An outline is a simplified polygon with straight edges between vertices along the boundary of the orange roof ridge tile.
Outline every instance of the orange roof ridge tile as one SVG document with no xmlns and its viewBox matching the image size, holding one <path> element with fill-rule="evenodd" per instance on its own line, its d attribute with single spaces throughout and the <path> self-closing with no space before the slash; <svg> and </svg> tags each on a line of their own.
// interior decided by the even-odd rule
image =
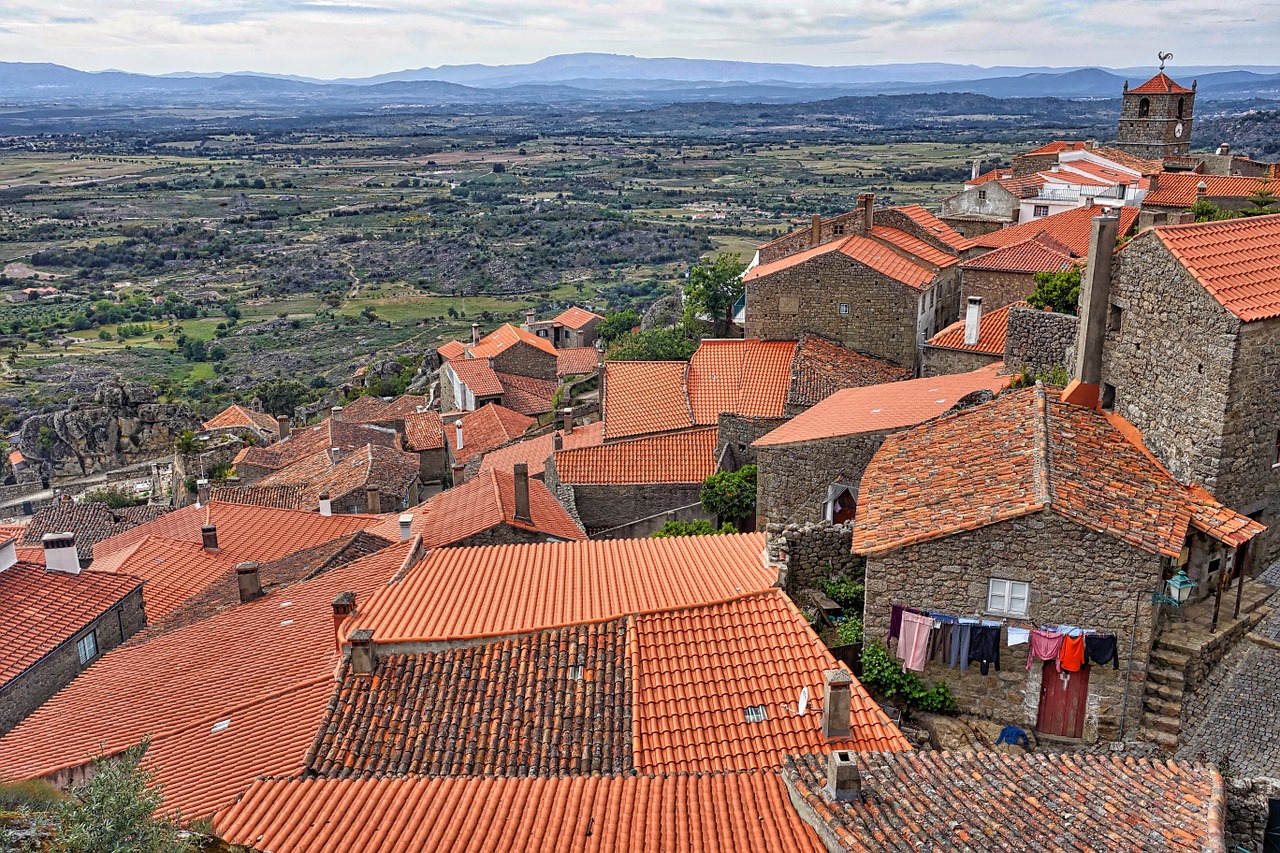
<svg viewBox="0 0 1280 853">
<path fill-rule="evenodd" d="M 1150 230 L 1179 263 L 1183 265 L 1217 302 L 1242 321 L 1247 322 L 1280 316 L 1280 214 L 1211 222 L 1156 226 Z"/>
</svg>

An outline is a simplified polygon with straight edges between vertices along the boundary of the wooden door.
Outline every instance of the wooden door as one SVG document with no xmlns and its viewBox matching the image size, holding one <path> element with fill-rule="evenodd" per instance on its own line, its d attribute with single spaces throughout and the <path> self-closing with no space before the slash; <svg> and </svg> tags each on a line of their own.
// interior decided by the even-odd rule
<svg viewBox="0 0 1280 853">
<path fill-rule="evenodd" d="M 833 522 L 838 524 L 853 520 L 855 515 L 856 507 L 856 500 L 852 492 L 846 489 L 837 497 L 833 506 L 832 517 Z"/>
<path fill-rule="evenodd" d="M 1045 661 L 1043 671 L 1036 731 L 1047 735 L 1071 738 L 1082 737 L 1088 688 L 1089 669 L 1087 665 L 1074 673 L 1058 670 L 1056 661 Z"/>
</svg>

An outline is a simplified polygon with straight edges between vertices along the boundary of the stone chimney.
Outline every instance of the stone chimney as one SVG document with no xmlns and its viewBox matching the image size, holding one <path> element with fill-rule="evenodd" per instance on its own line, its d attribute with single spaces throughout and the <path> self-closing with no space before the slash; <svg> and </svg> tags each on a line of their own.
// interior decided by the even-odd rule
<svg viewBox="0 0 1280 853">
<path fill-rule="evenodd" d="M 851 676 L 846 670 L 824 670 L 824 698 L 822 710 L 822 735 L 829 740 L 847 737 L 850 732 L 851 686 Z"/>
<path fill-rule="evenodd" d="M 563 439 L 561 433 L 558 432 L 553 434 L 553 453 L 563 449 Z"/>
<path fill-rule="evenodd" d="M 0 545 L 0 572 L 3 572 L 17 563 L 17 557 L 16 550 L 17 538 L 13 538 Z"/>
<path fill-rule="evenodd" d="M 197 491 L 197 506 L 204 506 L 209 502 L 210 492 L 210 485 L 208 479 L 199 479 L 196 481 Z"/>
<path fill-rule="evenodd" d="M 378 487 L 374 485 L 368 485 L 366 488 L 366 511 L 370 514 L 379 514 L 382 512 L 381 505 L 380 491 Z"/>
<path fill-rule="evenodd" d="M 211 524 L 201 526 L 202 546 L 205 550 L 212 551 L 218 551 L 219 549 L 216 526 Z"/>
<path fill-rule="evenodd" d="M 404 513 L 399 516 L 399 520 L 400 541 L 406 541 L 412 537 L 412 524 L 414 516 L 410 513 Z"/>
<path fill-rule="evenodd" d="M 964 346 L 977 346 L 980 336 L 980 322 L 982 314 L 982 296 L 968 296 L 967 303 L 964 334 Z"/>
<path fill-rule="evenodd" d="M 573 408 L 566 408 L 562 410 L 562 428 L 565 435 L 572 434 L 574 426 Z"/>
<path fill-rule="evenodd" d="M 1097 144 L 1095 139 L 1087 139 L 1084 146 L 1085 150 L 1093 150 L 1097 148 Z"/>
<path fill-rule="evenodd" d="M 356 595 L 354 592 L 342 592 L 337 595 L 332 603 L 333 617 L 335 633 L 335 649 L 341 654 L 341 626 L 343 621 L 354 612 Z"/>
<path fill-rule="evenodd" d="M 71 574 L 79 574 L 81 568 L 77 552 L 74 532 L 64 532 L 60 533 L 50 533 L 42 535 L 46 571 L 56 571 Z"/>
<path fill-rule="evenodd" d="M 1101 379 L 1102 360 L 1109 309 L 1112 262 L 1118 230 L 1119 217 L 1109 214 L 1092 218 L 1087 266 L 1083 272 L 1078 311 L 1080 322 L 1078 337 L 1078 350 L 1073 378 L 1083 384 L 1097 386 Z"/>
<path fill-rule="evenodd" d="M 1197 185 L 1197 196 L 1206 196 L 1208 187 L 1207 188 L 1207 183 L 1202 179 Z"/>
<path fill-rule="evenodd" d="M 252 561 L 238 563 L 236 570 L 240 604 L 248 603 L 264 595 L 259 574 L 260 563 Z"/>
<path fill-rule="evenodd" d="M 327 492 L 323 492 L 318 495 L 318 511 L 321 516 L 332 516 L 332 506 L 330 494 Z"/>
<path fill-rule="evenodd" d="M 821 214 L 813 214 L 811 220 L 809 244 L 811 248 L 816 247 L 821 243 Z"/>
<path fill-rule="evenodd" d="M 1155 193 L 1159 188 L 1158 174 L 1154 174 L 1149 177 L 1149 193 Z"/>
<path fill-rule="evenodd" d="M 1230 156 L 1230 144 L 1224 141 L 1220 145 L 1216 152 L 1217 155 L 1222 156 Z"/>
<path fill-rule="evenodd" d="M 516 520 L 528 524 L 532 523 L 530 511 L 529 484 L 528 467 L 527 463 L 516 463 L 513 468 L 514 478 L 514 498 L 515 502 L 514 515 Z"/>
<path fill-rule="evenodd" d="M 454 424 L 456 432 L 456 450 L 461 451 L 464 447 L 464 443 L 463 424 L 461 419 L 457 419 Z"/>
<path fill-rule="evenodd" d="M 473 321 L 471 328 L 472 332 L 471 336 L 473 345 L 478 344 L 480 340 L 479 323 Z"/>
<path fill-rule="evenodd" d="M 972 164 L 971 169 L 971 175 L 970 182 L 975 181 L 981 174 L 981 159 L 975 159 Z"/>
<path fill-rule="evenodd" d="M 350 666 L 351 673 L 355 675 L 372 675 L 375 671 L 377 660 L 376 648 L 373 641 L 374 631 L 367 629 L 361 629 L 350 632 L 349 639 L 351 647 Z"/>
<path fill-rule="evenodd" d="M 535 322 L 536 312 L 531 309 L 526 312 L 526 318 L 525 329 L 529 331 Z"/>
<path fill-rule="evenodd" d="M 343 406 L 333 406 L 331 409 L 331 419 L 336 422 L 340 422 L 342 419 Z"/>
<path fill-rule="evenodd" d="M 290 419 L 285 416 L 277 416 L 276 420 L 278 429 L 278 440 L 284 440 L 290 437 L 291 430 Z"/>
<path fill-rule="evenodd" d="M 856 755 L 853 751 L 835 750 L 828 754 L 827 771 L 827 781 L 824 792 L 828 800 L 834 802 L 844 802 L 861 801 L 862 797 L 861 777 L 856 762 Z"/>
<path fill-rule="evenodd" d="M 875 197 L 873 193 L 860 193 L 857 199 L 860 216 L 857 223 L 857 229 L 859 233 L 867 234 L 871 232 L 874 222 L 874 199 Z"/>
</svg>

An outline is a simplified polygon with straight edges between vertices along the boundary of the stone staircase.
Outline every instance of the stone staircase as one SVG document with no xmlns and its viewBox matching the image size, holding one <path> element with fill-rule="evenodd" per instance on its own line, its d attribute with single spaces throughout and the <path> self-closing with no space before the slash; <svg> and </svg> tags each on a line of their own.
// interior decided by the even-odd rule
<svg viewBox="0 0 1280 853">
<path fill-rule="evenodd" d="M 1187 608 L 1182 619 L 1164 624 L 1151 652 L 1143 701 L 1143 713 L 1140 737 L 1171 753 L 1178 745 L 1182 725 L 1184 700 L 1188 691 L 1195 691 L 1222 657 L 1271 612 L 1268 602 L 1276 592 L 1275 588 L 1253 581 L 1247 581 L 1244 586 L 1239 617 L 1232 618 L 1236 593 L 1224 594 L 1217 631 L 1211 632 L 1213 601 L 1209 599 Z"/>
</svg>

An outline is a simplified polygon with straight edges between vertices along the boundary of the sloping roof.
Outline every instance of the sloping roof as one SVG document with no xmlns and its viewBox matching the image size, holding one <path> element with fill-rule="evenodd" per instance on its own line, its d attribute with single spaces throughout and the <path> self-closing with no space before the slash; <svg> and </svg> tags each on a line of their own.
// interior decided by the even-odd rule
<svg viewBox="0 0 1280 853">
<path fill-rule="evenodd" d="M 1004 178 L 998 178 L 996 182 L 1003 188 L 1018 198 L 1028 198 L 1037 196 L 1047 182 L 1045 173 L 1033 173 L 1035 174 Z M 972 238 L 974 245 L 983 245 L 976 237 Z"/>
<path fill-rule="evenodd" d="M 1130 94 L 1192 94 L 1193 90 L 1178 84 L 1161 71 L 1150 79 L 1136 88 L 1126 90 Z"/>
<path fill-rule="evenodd" d="M 1101 412 L 1061 402 L 1056 394 L 1038 387 L 1003 394 L 994 401 L 889 436 L 868 465 L 861 483 L 853 541 L 856 553 L 876 553 L 982 527 L 1047 509 L 1097 532 L 1108 534 L 1144 551 L 1176 557 L 1183 546 L 1194 509 L 1186 490 Z"/>
<path fill-rule="evenodd" d="M 559 384 L 554 380 L 546 380 L 511 374 L 497 373 L 497 377 L 503 390 L 503 403 L 505 407 L 522 414 L 533 416 L 544 414 L 551 411 L 553 407 L 552 401 Z"/>
<path fill-rule="evenodd" d="M 688 364 L 683 362 L 608 361 L 605 366 L 604 408 L 605 440 L 688 428 L 694 424 L 685 388 L 685 380 Z"/>
<path fill-rule="evenodd" d="M 504 389 L 496 373 L 487 358 L 456 358 L 448 362 L 448 367 L 458 378 L 476 396 L 492 396 L 501 395 Z"/>
<path fill-rule="evenodd" d="M 292 431 L 289 437 L 266 448 L 247 447 L 235 459 L 237 466 L 243 461 L 263 468 L 274 469 L 282 468 L 318 452 L 336 448 L 346 451 L 352 451 L 371 444 L 392 448 L 399 448 L 399 439 L 394 429 L 377 425 L 351 422 L 344 419 L 335 420 L 331 417 L 311 428 Z"/>
<path fill-rule="evenodd" d="M 720 414 L 724 412 L 756 417 L 782 417 L 790 383 L 790 366 L 796 350 L 796 341 L 763 341 L 755 339 L 707 339 L 702 341 L 690 361 L 686 385 L 693 422 L 700 425 L 716 423 Z"/>
<path fill-rule="evenodd" d="M 467 348 L 472 358 L 490 358 L 520 342 L 527 344 L 551 356 L 556 356 L 555 346 L 547 340 L 509 323 L 506 323 L 482 338 L 478 343 Z"/>
<path fill-rule="evenodd" d="M 304 499 L 302 487 L 297 485 L 272 485 L 228 486 L 224 485 L 211 488 L 209 494 L 210 500 L 239 503 L 250 505 L 290 509 L 312 509 L 303 505 Z"/>
<path fill-rule="evenodd" d="M 1280 214 L 1194 224 L 1156 227 L 1154 233 L 1173 255 L 1208 291 L 1227 310 L 1245 322 L 1280 316 Z"/>
<path fill-rule="evenodd" d="M 202 424 L 203 429 L 211 429 L 223 427 L 246 426 L 258 428 L 272 435 L 278 435 L 278 423 L 273 415 L 256 411 L 238 404 L 232 404 L 222 411 Z"/>
<path fill-rule="evenodd" d="M 410 451 L 417 451 L 443 448 L 445 443 L 443 425 L 440 413 L 431 411 L 408 414 L 404 417 L 404 433 L 403 438 L 405 448 Z"/>
<path fill-rule="evenodd" d="M 329 779 L 265 779 L 256 781 L 240 801 L 217 818 L 214 829 L 221 838 L 275 853 L 305 853 L 309 851 L 407 853 L 430 850 L 482 853 L 493 850 L 518 850 L 533 853 L 695 853 L 710 851 L 825 853 L 825 848 L 790 804 L 777 772 L 675 776 L 605 776 L 544 778 L 415 778 L 367 780 Z"/>
<path fill-rule="evenodd" d="M 1116 148 L 1107 146 L 1096 146 L 1093 150 L 1097 154 L 1113 162 L 1136 171 L 1145 177 L 1163 172 L 1163 162 L 1159 159 L 1146 159 Z"/>
<path fill-rule="evenodd" d="M 1111 755 L 926 751 L 853 754 L 866 798 L 834 803 L 822 792 L 827 780 L 826 754 L 808 754 L 789 758 L 782 775 L 842 849 L 854 853 L 879 853 L 884 850 L 1091 851 L 1095 853 L 1128 853 L 1139 850 L 1197 853 L 1224 851 L 1223 828 L 1227 813 L 1223 780 L 1216 770 L 1204 765 Z"/>
<path fill-rule="evenodd" d="M 743 280 L 748 282 L 803 263 L 820 255 L 835 252 L 852 259 L 898 282 L 919 290 L 932 281 L 937 272 L 936 266 L 924 259 L 914 260 L 904 256 L 879 240 L 856 234 L 757 266 L 746 273 Z M 930 246 L 930 252 L 942 254 Z M 948 259 L 954 262 L 954 258 L 948 255 Z"/>
<path fill-rule="evenodd" d="M 554 453 L 554 437 L 560 435 L 563 449 L 570 449 L 599 446 L 603 443 L 604 426 L 602 422 L 595 422 L 575 427 L 571 433 L 566 433 L 562 430 L 516 441 L 485 454 L 480 467 L 481 472 L 492 469 L 511 470 L 516 463 L 526 463 L 530 477 L 540 476 L 545 473 L 546 460 Z"/>
<path fill-rule="evenodd" d="M 348 403 L 343 407 L 342 420 L 354 423 L 369 423 L 380 419 L 388 408 L 389 403 L 374 395 L 365 394 Z"/>
<path fill-rule="evenodd" d="M 786 753 L 811 749 L 910 750 L 910 745 L 856 680 L 851 684 L 851 737 L 828 742 L 821 732 L 821 713 L 798 714 L 793 711 L 801 688 L 808 687 L 811 695 L 822 695 L 824 670 L 836 668 L 834 660 L 799 612 L 779 589 L 696 608 L 663 611 L 635 617 L 634 651 L 636 771 L 647 773 L 743 770 L 776 767 Z M 764 706 L 766 720 L 748 723 L 744 713 L 748 706 Z"/>
<path fill-rule="evenodd" d="M 464 483 L 455 486 L 404 512 L 413 515 L 412 534 L 421 536 L 425 547 L 433 548 L 446 546 L 501 524 L 565 540 L 585 539 L 585 534 L 543 482 L 530 479 L 529 484 L 530 522 L 515 518 L 515 499 L 513 470 L 486 469 Z M 378 524 L 370 527 L 369 531 L 391 539 L 400 539 L 399 514 L 393 514 Z"/>
<path fill-rule="evenodd" d="M 139 578 L 124 575 L 85 571 L 78 575 L 56 571 L 47 571 L 41 566 L 19 562 L 0 572 L 0 636 L 4 636 L 4 654 L 0 656 L 0 687 L 10 681 L 57 647 L 66 642 L 141 585 Z"/>
<path fill-rule="evenodd" d="M 971 372 L 923 378 L 839 391 L 754 442 L 753 447 L 772 446 L 820 440 L 866 432 L 894 430 L 916 425 L 946 412 L 966 395 L 983 390 L 995 392 L 1007 386 L 1010 377 L 997 375 L 997 364 Z"/>
<path fill-rule="evenodd" d="M 93 558 L 95 544 L 135 528 L 147 520 L 147 516 L 111 509 L 102 503 L 61 500 L 38 509 L 22 532 L 21 544 L 34 547 L 41 546 L 43 534 L 71 532 L 75 534 L 77 552 L 82 562 Z M 161 515 L 168 510 L 158 508 Z"/>
<path fill-rule="evenodd" d="M 958 256 L 938 249 L 931 244 L 908 232 L 891 227 L 876 225 L 871 232 L 872 236 L 907 252 L 933 265 L 943 268 L 956 264 L 959 260 Z"/>
<path fill-rule="evenodd" d="M 553 323 L 573 329 L 580 329 L 594 320 L 600 320 L 605 319 L 600 315 L 576 306 L 572 306 L 553 319 Z"/>
<path fill-rule="evenodd" d="M 1264 185 L 1265 179 L 1256 177 L 1207 175 L 1191 172 L 1172 172 L 1159 174 L 1157 189 L 1147 194 L 1143 201 L 1143 207 L 1190 208 L 1200 196 L 1198 185 L 1203 182 L 1206 186 L 1205 196 L 1209 198 L 1247 198 L 1253 196 Z"/>
<path fill-rule="evenodd" d="M 373 677 L 353 675 L 346 666 L 306 760 L 307 770 L 319 776 L 341 778 L 419 774 L 454 776 L 558 776 L 624 772 L 632 769 L 632 660 L 628 653 L 628 626 L 625 619 L 572 626 L 425 653 L 379 655 Z M 402 725 L 405 719 L 421 721 L 418 725 Z"/>
<path fill-rule="evenodd" d="M 1039 147 L 1029 152 L 1025 152 L 1025 156 L 1031 156 L 1053 154 L 1057 154 L 1068 151 L 1073 151 L 1084 150 L 1086 147 L 1086 142 L 1081 140 L 1055 140 Z"/>
<path fill-rule="evenodd" d="M 557 349 L 557 376 L 561 378 L 572 375 L 587 375 L 595 372 L 599 363 L 599 355 L 594 347 L 574 347 Z"/>
<path fill-rule="evenodd" d="M 928 341 L 926 345 L 930 347 L 980 353 L 995 356 L 1004 356 L 1009 311 L 1014 308 L 1030 308 L 1026 302 L 1016 302 L 982 314 L 979 323 L 979 334 L 977 343 L 972 345 L 965 344 L 965 321 L 961 320 L 948 326 Z"/>
<path fill-rule="evenodd" d="M 536 425 L 536 420 L 494 403 L 489 403 L 476 410 L 456 418 L 449 415 L 444 426 L 445 437 L 456 458 L 467 460 L 502 445 L 523 434 Z M 462 424 L 463 446 L 460 451 L 457 445 L 457 428 L 455 423 L 460 420 Z"/>
<path fill-rule="evenodd" d="M 763 564 L 764 534 L 740 534 L 656 539 L 610 540 L 437 549 L 405 573 L 402 580 L 377 592 L 345 626 L 347 630 L 371 629 L 377 643 L 387 643 L 500 636 L 726 600 L 770 588 L 777 575 Z"/>
<path fill-rule="evenodd" d="M 363 496 L 367 488 L 376 487 L 390 499 L 399 499 L 406 494 L 419 472 L 419 463 L 415 458 L 397 449 L 370 444 L 334 459 L 330 451 L 322 450 L 262 477 L 250 488 L 289 487 L 299 489 L 298 508 L 318 507 L 320 494 L 328 493 L 334 502 L 354 493 Z"/>
<path fill-rule="evenodd" d="M 1068 248 L 1075 257 L 1087 257 L 1092 219 L 1103 214 L 1104 206 L 1096 205 L 1075 208 L 972 238 L 974 245 L 989 248 L 1002 248 L 1034 238 L 1044 233 Z M 1118 234 L 1122 236 L 1129 233 L 1137 221 L 1140 208 L 1127 206 L 1109 208 L 1119 219 Z"/>
<path fill-rule="evenodd" d="M 816 335 L 804 334 L 799 340 L 791 366 L 790 387 L 787 398 L 787 405 L 809 407 L 842 389 L 887 383 L 912 378 L 912 371 L 887 360 L 854 351 Z"/>
<path fill-rule="evenodd" d="M 970 240 L 948 225 L 920 205 L 913 204 L 892 208 L 908 217 L 918 226 L 957 252 L 961 252 L 970 247 Z"/>
<path fill-rule="evenodd" d="M 437 352 L 443 360 L 450 361 L 466 352 L 466 345 L 456 340 L 451 340 L 437 348 Z"/>
<path fill-rule="evenodd" d="M 714 427 L 642 437 L 599 446 L 562 450 L 555 454 L 556 473 L 561 482 L 577 485 L 669 484 L 700 483 L 716 471 L 716 457 L 717 431 Z"/>
<path fill-rule="evenodd" d="M 200 542 L 181 541 L 152 535 L 130 547 L 113 566 L 113 571 L 135 577 L 144 582 L 143 593 L 148 623 L 162 620 L 183 602 L 218 578 L 233 570 L 241 560 L 230 554 L 205 550 Z M 92 568 L 85 573 L 95 573 L 97 568 Z"/>
<path fill-rule="evenodd" d="M 1020 273 L 1051 272 L 1069 269 L 1076 262 L 1070 249 L 1047 233 L 1042 232 L 1034 237 L 982 254 L 963 263 L 962 268 L 966 270 L 977 270 Z"/>
</svg>

